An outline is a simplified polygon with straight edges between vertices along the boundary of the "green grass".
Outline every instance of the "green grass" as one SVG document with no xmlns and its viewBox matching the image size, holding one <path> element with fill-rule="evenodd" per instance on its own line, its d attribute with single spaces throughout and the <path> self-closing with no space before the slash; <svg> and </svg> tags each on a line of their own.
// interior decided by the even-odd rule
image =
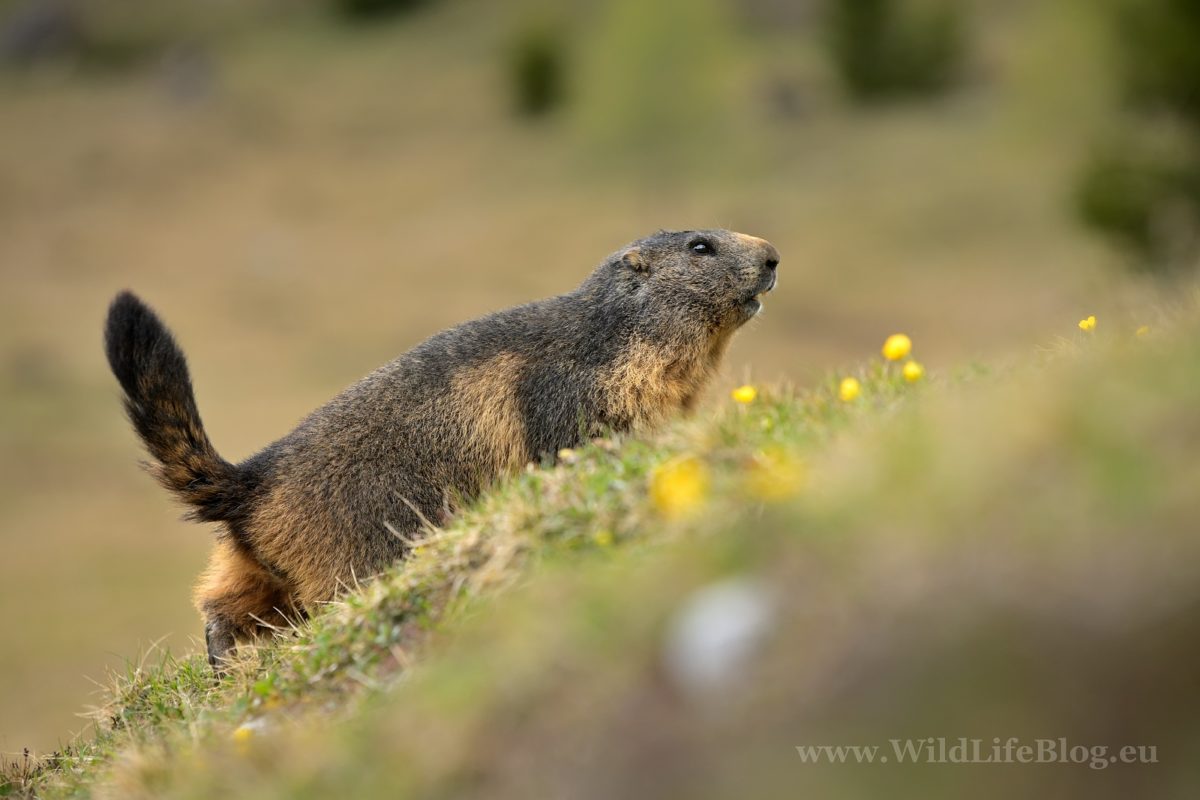
<svg viewBox="0 0 1200 800">
<path fill-rule="evenodd" d="M 1198 783 L 1195 662 L 1200 631 L 1200 493 L 1200 334 L 1191 311 L 1141 337 L 1110 322 L 1000 370 L 972 367 L 910 385 L 877 358 L 855 370 L 864 391 L 853 403 L 838 400 L 836 374 L 810 388 L 763 387 L 752 404 L 724 404 L 652 436 L 600 441 L 499 485 L 443 530 L 431 530 L 409 561 L 348 594 L 312 620 L 243 655 L 230 676 L 216 683 L 198 656 L 182 659 L 154 652 L 116 677 L 93 733 L 35 766 L 17 758 L 0 793 L 54 797 L 683 796 L 699 797 L 820 795 L 1009 796 L 1046 789 L 1093 796 L 1133 785 L 1157 796 L 1188 796 Z M 881 744 L 908 736 L 1067 738 L 1075 745 L 1155 745 L 1155 765 L 984 767 L 802 765 L 793 748 L 805 744 Z M 725 673 L 696 684 L 671 657 L 689 607 L 730 587 L 755 601 L 766 622 Z M 698 495 L 674 514 L 659 502 L 681 458 L 703 477 Z"/>
<path fill-rule="evenodd" d="M 612 249 L 661 227 L 728 227 L 769 238 L 783 253 L 781 282 L 760 319 L 734 341 L 717 397 L 748 376 L 811 385 L 825 370 L 872 352 L 893 328 L 912 333 L 931 369 L 1028 348 L 1087 312 L 1114 322 L 1145 288 L 1114 277 L 1116 260 L 1072 218 L 1068 189 L 1089 141 L 1110 121 L 1095 2 L 979 3 L 972 79 L 944 102 L 861 113 L 841 103 L 817 28 L 687 22 L 702 35 L 679 35 L 670 50 L 639 44 L 643 58 L 722 54 L 721 66 L 692 75 L 692 93 L 658 91 L 680 68 L 628 70 L 619 19 L 605 22 L 593 0 L 560 6 L 570 23 L 571 70 L 564 113 L 532 125 L 512 113 L 503 56 L 526 17 L 519 2 L 443 1 L 379 27 L 332 25 L 322 13 L 283 14 L 274 2 L 234 3 L 182 0 L 150 4 L 123 0 L 85 4 L 146 31 L 211 30 L 201 16 L 273 11 L 265 23 L 212 28 L 213 95 L 193 105 L 170 100 L 161 58 L 124 71 L 24 70 L 0 74 L 0 106 L 13 122 L 0 130 L 0 608 L 8 609 L 0 666 L 0 752 L 56 750 L 92 689 L 87 679 L 162 636 L 180 652 L 202 634 L 187 588 L 203 566 L 211 534 L 187 521 L 135 464 L 142 454 L 122 415 L 99 341 L 103 312 L 116 290 L 131 287 L 156 307 L 187 351 L 205 424 L 222 456 L 239 461 L 275 439 L 349 383 L 435 332 L 490 311 L 567 291 Z M 690 127 L 671 167 L 589 129 L 589 117 L 623 121 L 633 107 L 619 100 L 633 87 L 640 104 L 659 106 L 665 92 L 715 128 L 702 137 Z M 622 8 L 663 19 L 657 4 L 623 2 Z M 790 116 L 772 100 L 777 89 L 796 94 Z M 713 98 L 687 100 L 711 74 Z M 598 85 L 619 72 L 622 89 Z"/>
</svg>

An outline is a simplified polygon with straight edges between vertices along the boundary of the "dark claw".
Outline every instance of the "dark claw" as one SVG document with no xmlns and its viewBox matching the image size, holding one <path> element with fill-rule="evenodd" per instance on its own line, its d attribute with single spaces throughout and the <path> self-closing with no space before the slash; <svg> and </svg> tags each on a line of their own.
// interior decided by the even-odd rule
<svg viewBox="0 0 1200 800">
<path fill-rule="evenodd" d="M 222 624 L 218 619 L 206 623 L 205 633 L 208 662 L 218 677 L 222 677 L 226 673 L 222 666 L 227 654 L 235 647 L 235 639 L 233 634 L 226 625 Z"/>
</svg>

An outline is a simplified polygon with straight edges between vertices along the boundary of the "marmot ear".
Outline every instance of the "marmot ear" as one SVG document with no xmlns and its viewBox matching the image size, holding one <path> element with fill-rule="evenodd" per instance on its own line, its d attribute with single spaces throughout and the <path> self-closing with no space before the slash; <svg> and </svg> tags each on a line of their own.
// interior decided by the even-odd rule
<svg viewBox="0 0 1200 800">
<path fill-rule="evenodd" d="M 644 273 L 649 271 L 649 264 L 638 247 L 633 247 L 624 252 L 621 258 L 622 265 L 636 272 Z"/>
</svg>

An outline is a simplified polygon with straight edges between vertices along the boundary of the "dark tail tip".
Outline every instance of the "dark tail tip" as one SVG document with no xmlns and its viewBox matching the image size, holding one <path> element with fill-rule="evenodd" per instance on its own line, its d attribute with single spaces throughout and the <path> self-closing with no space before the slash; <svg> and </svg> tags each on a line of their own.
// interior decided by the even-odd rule
<svg viewBox="0 0 1200 800">
<path fill-rule="evenodd" d="M 212 447 L 198 413 L 185 357 L 167 328 L 144 302 L 126 290 L 116 295 L 109 308 L 104 332 L 106 356 L 125 394 L 124 405 L 131 423 L 156 463 L 152 470 L 160 482 L 194 508 L 193 517 L 208 521 L 240 522 L 247 516 L 252 481 L 236 467 L 223 460 Z"/>
<path fill-rule="evenodd" d="M 108 311 L 105 328 L 105 351 L 110 367 L 123 388 L 131 395 L 135 395 L 138 376 L 143 366 L 152 360 L 165 344 L 174 349 L 170 336 L 163 324 L 149 307 L 131 292 L 122 290 L 113 300 Z"/>
</svg>

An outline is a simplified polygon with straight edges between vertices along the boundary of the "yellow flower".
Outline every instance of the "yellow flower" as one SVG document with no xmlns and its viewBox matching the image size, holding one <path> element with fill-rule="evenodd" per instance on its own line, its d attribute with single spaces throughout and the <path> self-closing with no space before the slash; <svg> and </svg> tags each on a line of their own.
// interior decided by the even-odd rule
<svg viewBox="0 0 1200 800">
<path fill-rule="evenodd" d="M 886 359 L 893 361 L 898 361 L 908 356 L 912 349 L 912 343 L 910 338 L 904 334 L 893 334 L 886 339 L 882 349 L 882 353 Z"/>
<path fill-rule="evenodd" d="M 731 393 L 732 399 L 738 403 L 743 404 L 748 404 L 754 402 L 758 395 L 757 389 L 751 385 L 744 385 L 734 389 Z"/>
<path fill-rule="evenodd" d="M 1079 322 L 1078 325 L 1082 331 L 1089 332 L 1095 329 L 1097 320 L 1095 316 L 1091 315 Z"/>
<path fill-rule="evenodd" d="M 1146 337 L 1150 332 L 1150 327 L 1147 325 L 1142 325 L 1135 331 L 1135 335 L 1140 338 Z"/>
<path fill-rule="evenodd" d="M 575 450 L 571 448 L 563 448 L 558 451 L 557 456 L 560 461 L 569 464 L 574 463 L 577 459 L 577 455 Z"/>
<path fill-rule="evenodd" d="M 905 380 L 910 383 L 915 383 L 923 377 L 925 371 L 923 366 L 918 362 L 914 360 L 909 360 L 903 365 L 902 373 Z"/>
<path fill-rule="evenodd" d="M 672 518 L 679 518 L 691 514 L 701 506 L 706 498 L 709 481 L 706 466 L 695 456 L 683 456 L 667 462 L 657 467 L 650 476 L 650 493 L 653 504 L 662 515 Z"/>
<path fill-rule="evenodd" d="M 841 381 L 839 387 L 839 397 L 844 402 L 852 402 L 859 396 L 861 388 L 859 381 L 851 376 Z"/>
<path fill-rule="evenodd" d="M 248 724 L 242 724 L 231 732 L 230 736 L 237 750 L 241 753 L 246 753 L 250 750 L 251 742 L 255 735 L 255 731 L 254 727 Z"/>
<path fill-rule="evenodd" d="M 781 448 L 776 447 L 767 449 L 757 454 L 746 478 L 746 488 L 751 495 L 768 502 L 777 502 L 785 500 L 797 494 L 804 486 L 807 476 L 806 468 L 802 461 Z"/>
<path fill-rule="evenodd" d="M 595 544 L 603 548 L 611 547 L 615 540 L 614 534 L 610 530 L 602 529 L 595 532 L 592 538 Z"/>
</svg>

